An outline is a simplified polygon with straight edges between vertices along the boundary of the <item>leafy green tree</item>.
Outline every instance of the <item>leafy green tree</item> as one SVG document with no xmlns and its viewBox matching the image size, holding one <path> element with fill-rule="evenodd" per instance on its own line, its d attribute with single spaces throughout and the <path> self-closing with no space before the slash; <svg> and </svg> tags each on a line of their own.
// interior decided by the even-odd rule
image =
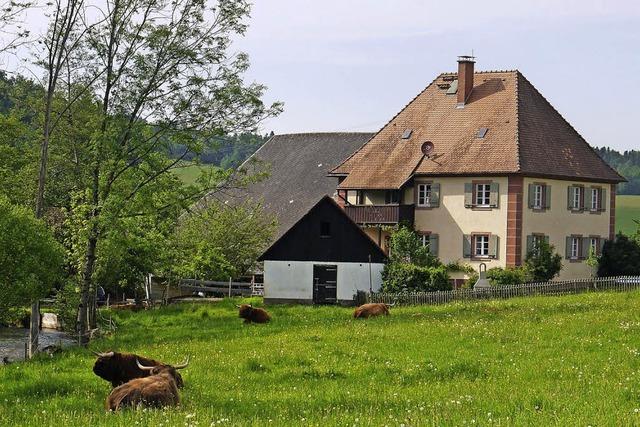
<svg viewBox="0 0 640 427">
<path fill-rule="evenodd" d="M 214 280 L 225 280 L 237 277 L 255 267 L 257 258 L 262 254 L 274 237 L 277 225 L 274 219 L 266 215 L 260 205 L 245 204 L 237 206 L 230 206 L 213 202 L 208 206 L 189 215 L 182 220 L 174 236 L 174 247 L 173 272 L 181 278 L 194 278 Z"/>
<path fill-rule="evenodd" d="M 0 318 L 10 316 L 13 311 L 49 294 L 54 283 L 61 278 L 63 259 L 63 251 L 43 222 L 36 219 L 31 211 L 26 208 L 13 205 L 4 197 L 0 197 Z"/>
<path fill-rule="evenodd" d="M 427 247 L 423 246 L 417 234 L 407 227 L 403 226 L 391 234 L 389 245 L 390 258 L 390 262 L 395 263 L 406 263 L 424 267 L 440 266 L 438 258 L 432 255 L 429 251 Z"/>
<path fill-rule="evenodd" d="M 598 267 L 598 276 L 603 277 L 625 275 L 640 275 L 640 244 L 634 240 L 620 233 L 612 240 L 607 240 L 604 244 Z"/>
<path fill-rule="evenodd" d="M 536 247 L 527 253 L 525 260 L 525 268 L 528 273 L 531 281 L 540 282 L 545 282 L 551 280 L 558 275 L 562 268 L 562 258 L 560 254 L 555 253 L 555 247 L 543 240 L 537 243 Z"/>
</svg>

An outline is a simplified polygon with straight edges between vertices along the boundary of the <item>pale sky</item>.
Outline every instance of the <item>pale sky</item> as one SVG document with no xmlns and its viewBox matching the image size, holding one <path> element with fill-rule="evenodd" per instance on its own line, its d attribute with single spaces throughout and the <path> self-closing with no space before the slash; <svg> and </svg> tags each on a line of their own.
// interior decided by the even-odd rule
<svg viewBox="0 0 640 427">
<path fill-rule="evenodd" d="M 263 130 L 279 133 L 321 131 L 376 131 L 440 73 L 457 70 L 456 55 L 475 53 L 477 70 L 519 69 L 591 145 L 625 149 L 640 149 L 638 101 L 640 97 L 640 0 L 548 0 L 531 1 L 499 0 L 470 1 L 414 0 L 257 0 L 254 4 L 248 35 L 236 45 L 250 54 L 252 66 L 248 77 L 269 86 L 267 99 L 284 101 L 286 109 L 280 116 L 266 123 Z"/>
<path fill-rule="evenodd" d="M 519 69 L 573 126 L 594 146 L 609 146 L 619 150 L 640 148 L 640 137 L 636 129 L 640 116 L 637 106 L 640 95 L 640 0 L 458 0 L 449 2 L 440 0 L 255 0 L 247 36 L 237 41 L 235 48 L 249 53 L 252 66 L 247 75 L 248 80 L 263 83 L 269 87 L 266 101 L 283 100 L 285 110 L 280 116 L 265 123 L 261 131 L 279 133 L 325 131 L 377 131 L 441 72 L 456 71 L 458 55 L 475 53 L 477 70 Z M 32 16 L 28 22 L 40 33 L 44 24 Z"/>
</svg>

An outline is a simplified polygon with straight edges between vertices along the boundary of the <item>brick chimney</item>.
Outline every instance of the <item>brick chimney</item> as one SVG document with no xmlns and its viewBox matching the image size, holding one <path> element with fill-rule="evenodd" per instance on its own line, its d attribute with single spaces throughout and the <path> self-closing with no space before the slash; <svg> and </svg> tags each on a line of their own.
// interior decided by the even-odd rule
<svg viewBox="0 0 640 427">
<path fill-rule="evenodd" d="M 474 71 L 475 57 L 471 56 L 458 56 L 458 77 L 457 100 L 457 104 L 458 108 L 463 108 L 471 93 L 473 88 L 474 78 Z"/>
</svg>

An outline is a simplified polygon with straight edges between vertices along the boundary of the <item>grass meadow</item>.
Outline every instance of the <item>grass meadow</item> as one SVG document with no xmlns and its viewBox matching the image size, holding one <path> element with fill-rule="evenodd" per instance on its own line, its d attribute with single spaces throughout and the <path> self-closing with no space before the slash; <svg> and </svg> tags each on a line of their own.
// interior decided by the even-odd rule
<svg viewBox="0 0 640 427">
<path fill-rule="evenodd" d="M 92 349 L 131 351 L 174 363 L 191 354 L 191 365 L 182 372 L 186 386 L 181 392 L 181 407 L 163 410 L 128 410 L 114 414 L 102 409 L 111 385 L 92 374 L 93 357 L 88 350 L 73 348 L 54 357 L 40 356 L 36 361 L 0 367 L 0 425 L 104 426 L 331 425 L 417 426 L 422 425 L 640 425 L 640 292 L 625 293 L 595 293 L 579 295 L 462 303 L 439 306 L 394 307 L 390 317 L 356 321 L 351 318 L 351 309 L 338 307 L 280 306 L 270 307 L 274 320 L 268 325 L 243 325 L 230 299 L 214 304 L 184 304 L 138 313 L 114 313 L 119 327 L 117 334 L 92 342 Z"/>
<path fill-rule="evenodd" d="M 636 220 L 640 221 L 640 195 L 618 195 L 616 198 L 616 228 L 617 232 L 621 232 L 628 235 L 633 235 L 637 228 L 637 224 L 632 220 Z"/>
</svg>

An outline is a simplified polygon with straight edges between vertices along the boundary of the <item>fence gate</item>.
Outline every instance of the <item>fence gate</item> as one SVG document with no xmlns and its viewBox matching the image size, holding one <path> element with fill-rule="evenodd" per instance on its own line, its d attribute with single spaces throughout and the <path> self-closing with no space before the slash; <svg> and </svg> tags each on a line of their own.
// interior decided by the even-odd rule
<svg viewBox="0 0 640 427">
<path fill-rule="evenodd" d="M 313 270 L 313 302 L 316 304 L 333 304 L 337 302 L 337 265 L 314 265 Z"/>
</svg>

